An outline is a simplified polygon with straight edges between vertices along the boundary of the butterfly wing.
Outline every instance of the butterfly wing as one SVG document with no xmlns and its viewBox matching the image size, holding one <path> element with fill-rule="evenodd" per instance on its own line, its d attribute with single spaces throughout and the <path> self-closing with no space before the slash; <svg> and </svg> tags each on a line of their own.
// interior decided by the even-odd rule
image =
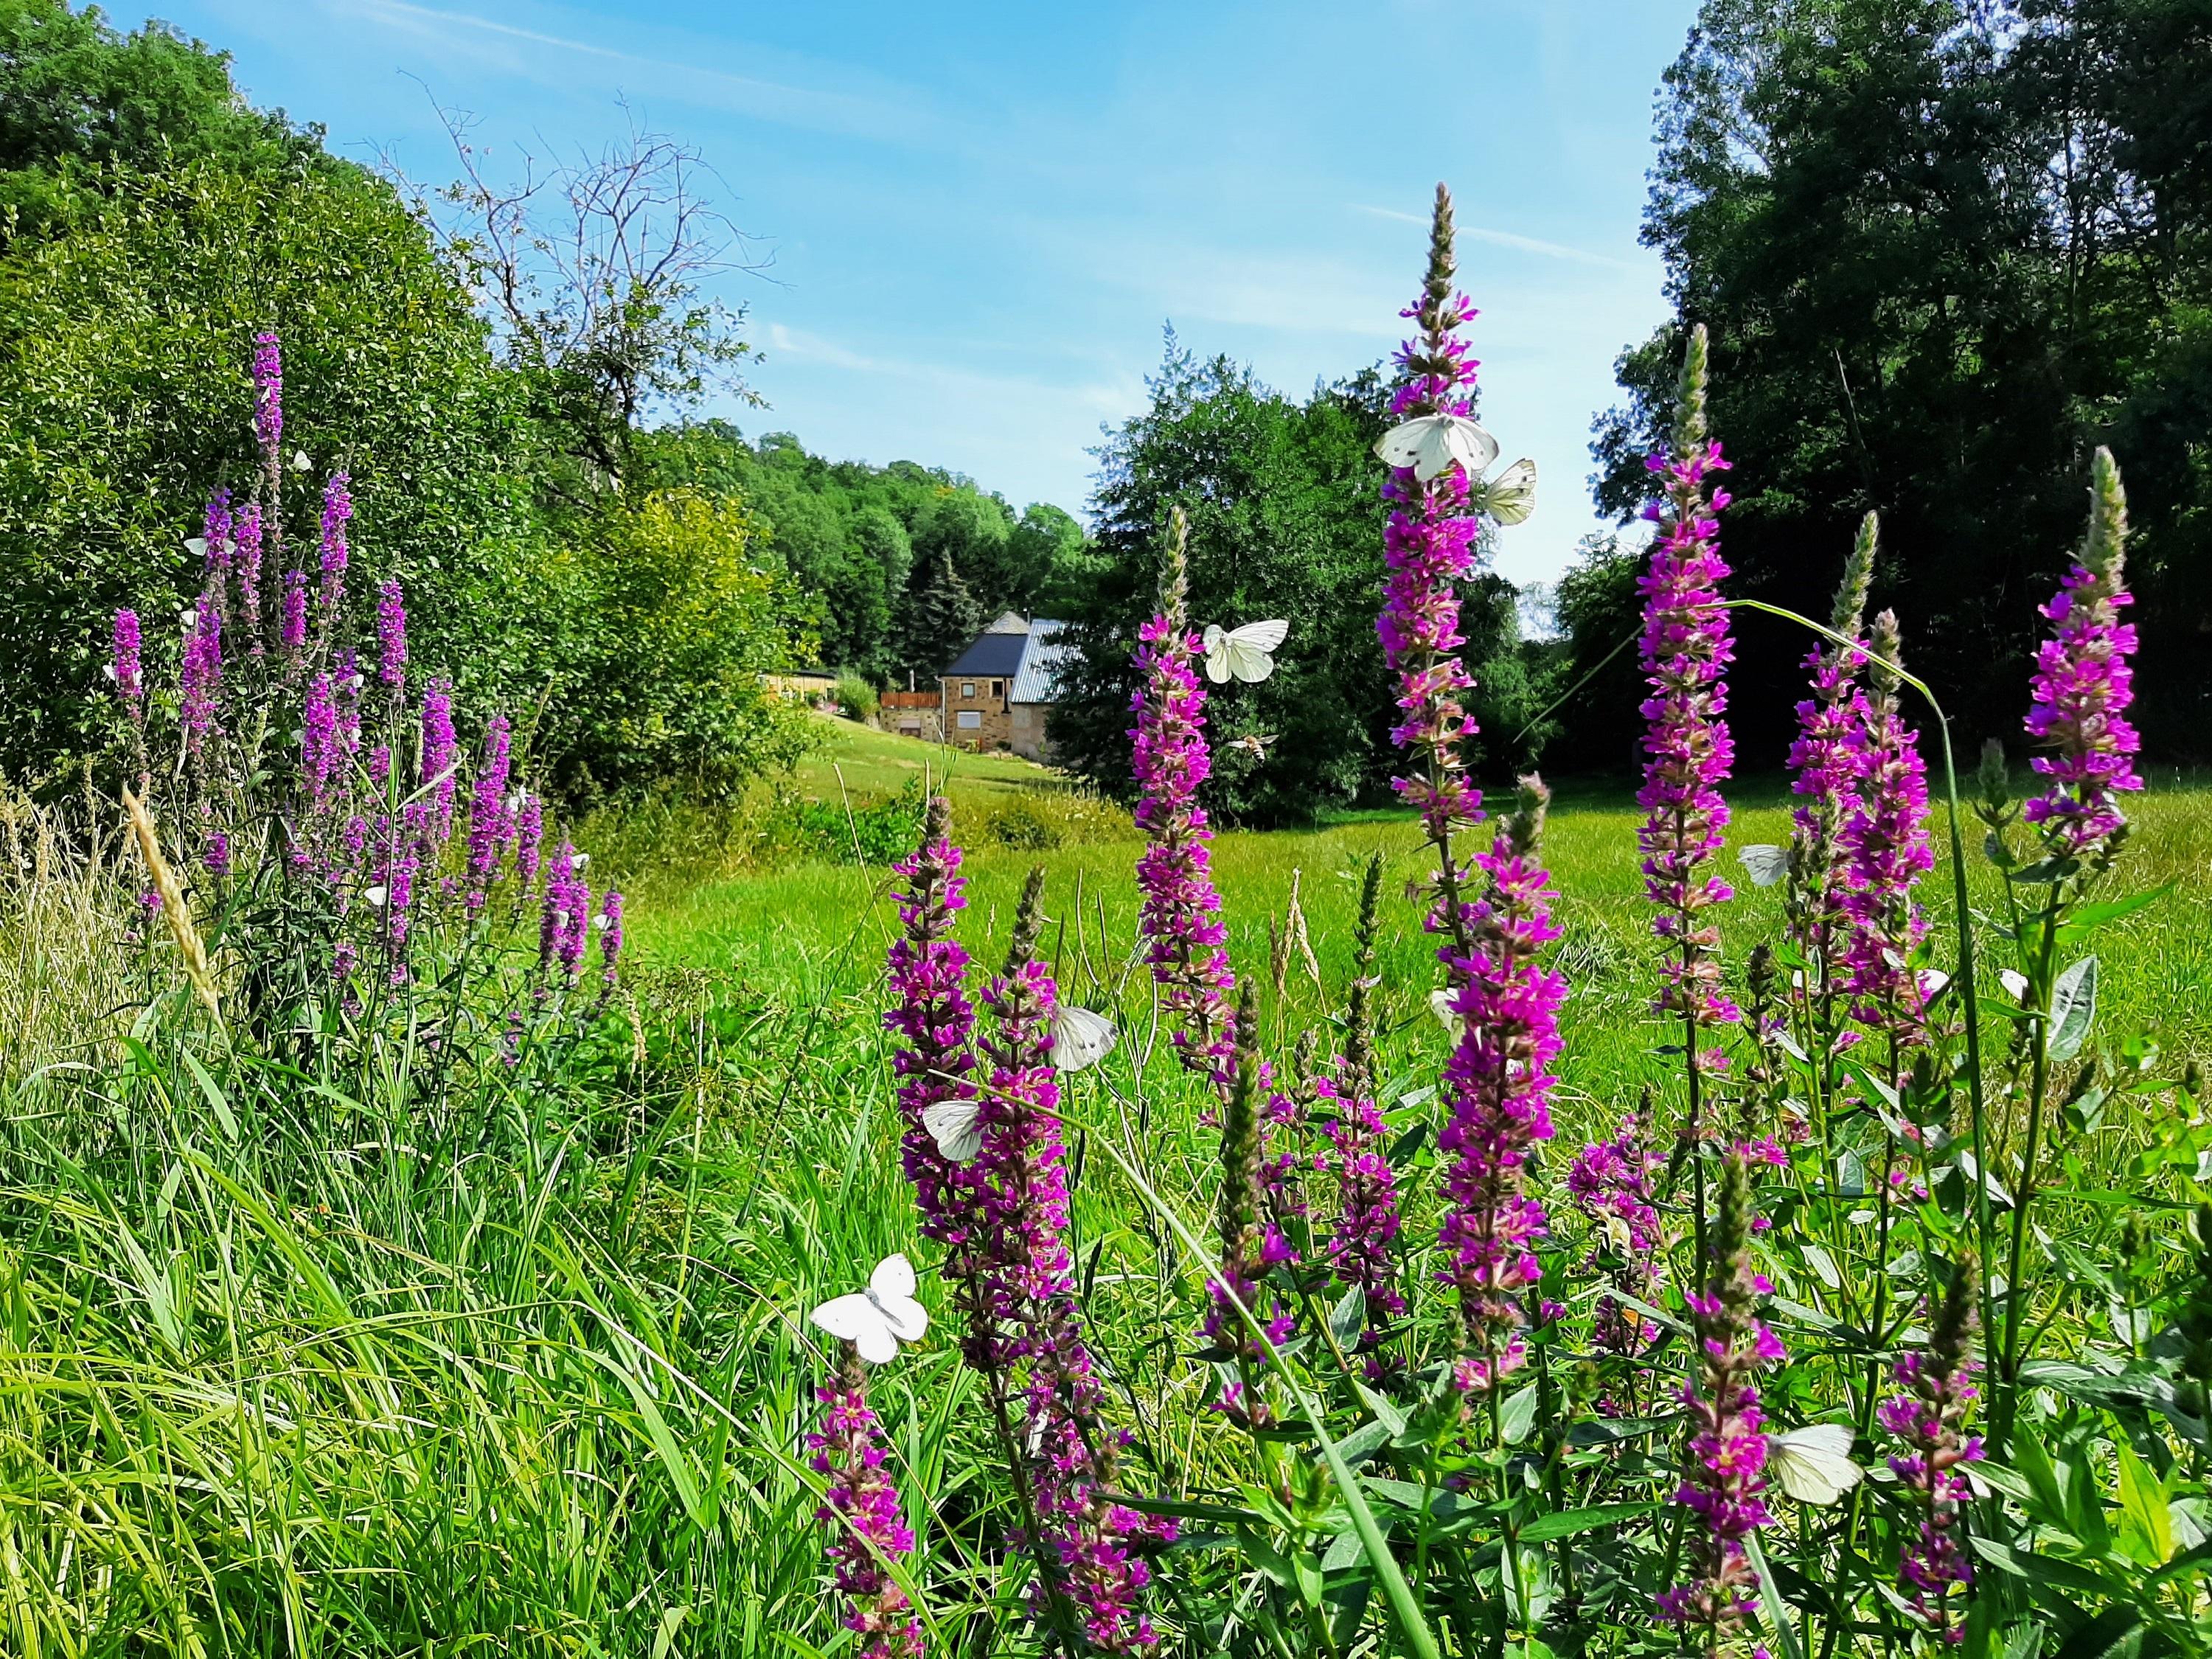
<svg viewBox="0 0 2212 1659">
<path fill-rule="evenodd" d="M 1427 415 L 1409 420 L 1383 434 L 1374 447 L 1375 454 L 1392 468 L 1416 467 L 1424 458 L 1423 443 L 1437 429 L 1444 417 Z"/>
<path fill-rule="evenodd" d="M 896 1353 L 896 1340 L 883 1310 L 871 1296 L 864 1292 L 837 1297 L 812 1310 L 809 1320 L 831 1336 L 854 1342 L 862 1358 L 875 1365 L 889 1362 Z"/>
<path fill-rule="evenodd" d="M 1270 620 L 1246 624 L 1224 635 L 1224 653 L 1227 668 L 1240 682 L 1255 683 L 1265 680 L 1273 672 L 1273 664 L 1271 653 L 1281 644 L 1288 631 L 1287 621 Z"/>
<path fill-rule="evenodd" d="M 1429 1004 L 1435 1016 L 1456 1042 L 1463 1026 L 1463 1019 L 1454 1006 L 1457 994 L 1448 988 L 1439 988 L 1430 993 Z"/>
<path fill-rule="evenodd" d="M 1052 1063 L 1058 1071 L 1071 1073 L 1082 1070 L 1103 1059 L 1114 1048 L 1119 1033 L 1109 1020 L 1090 1009 L 1066 1004 L 1057 1010 L 1053 1023 Z"/>
<path fill-rule="evenodd" d="M 1821 1423 L 1769 1437 L 1768 1466 L 1790 1497 L 1798 1501 L 1819 1506 L 1832 1505 L 1864 1478 L 1864 1470 L 1849 1457 L 1854 1436 L 1849 1425 Z"/>
<path fill-rule="evenodd" d="M 1417 477 L 1425 482 L 1443 471 L 1446 466 L 1456 462 L 1470 482 L 1478 479 L 1495 462 L 1500 450 L 1495 439 L 1476 422 L 1462 415 L 1435 417 L 1443 423 L 1437 431 L 1437 441 L 1442 453 L 1427 473 L 1417 470 Z"/>
<path fill-rule="evenodd" d="M 880 1262 L 872 1276 L 867 1293 L 890 1330 L 898 1340 L 910 1343 L 920 1340 L 929 1323 L 927 1313 L 915 1297 L 917 1281 L 914 1267 L 902 1254 L 894 1254 Z"/>
<path fill-rule="evenodd" d="M 1739 856 L 1754 885 L 1763 887 L 1777 884 L 1788 875 L 1790 866 L 1790 855 L 1787 848 L 1771 845 L 1747 845 L 1739 849 Z"/>
<path fill-rule="evenodd" d="M 1217 684 L 1225 683 L 1231 676 L 1231 635 L 1216 624 L 1208 624 L 1203 637 L 1206 671 L 1209 679 Z"/>
<path fill-rule="evenodd" d="M 957 1099 L 942 1102 L 924 1110 L 922 1125 L 934 1140 L 941 1155 L 957 1164 L 963 1164 L 975 1158 L 982 1143 L 979 1103 L 973 1099 Z"/>
<path fill-rule="evenodd" d="M 1480 508 L 1502 525 L 1513 526 L 1527 521 L 1534 506 L 1536 469 L 1533 459 L 1523 458 L 1513 463 L 1496 478 L 1480 488 Z"/>
</svg>

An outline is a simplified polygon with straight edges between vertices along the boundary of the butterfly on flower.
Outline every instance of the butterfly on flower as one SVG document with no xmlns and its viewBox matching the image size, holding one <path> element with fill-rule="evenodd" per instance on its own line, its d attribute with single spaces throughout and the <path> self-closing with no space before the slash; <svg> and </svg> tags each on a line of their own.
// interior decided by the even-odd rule
<svg viewBox="0 0 2212 1659">
<path fill-rule="evenodd" d="M 1791 1498 L 1816 1506 L 1833 1505 L 1863 1479 L 1866 1471 L 1849 1456 L 1855 1436 L 1849 1424 L 1817 1424 L 1768 1437 L 1766 1468 Z"/>
<path fill-rule="evenodd" d="M 1754 885 L 1763 887 L 1777 884 L 1787 877 L 1790 866 L 1790 855 L 1788 848 L 1774 845 L 1747 845 L 1739 849 L 1738 855 Z"/>
<path fill-rule="evenodd" d="M 833 1299 L 815 1308 L 808 1316 L 812 1323 L 832 1336 L 854 1342 L 861 1358 L 872 1364 L 883 1364 L 896 1357 L 900 1342 L 918 1343 L 929 1324 L 927 1312 L 914 1297 L 917 1276 L 903 1254 L 895 1254 L 878 1264 L 863 1291 Z"/>
<path fill-rule="evenodd" d="M 1064 1005 L 1056 1009 L 1051 1022 L 1050 1060 L 1055 1070 L 1064 1073 L 1080 1071 L 1096 1063 L 1111 1051 L 1118 1038 L 1117 1029 L 1102 1015 L 1075 1005 Z M 933 1140 L 940 1155 L 954 1164 L 964 1164 L 975 1158 L 982 1148 L 982 1100 L 970 1097 L 942 1101 L 927 1109 L 922 1115 L 923 1127 Z"/>
<path fill-rule="evenodd" d="M 1497 459 L 1500 449 L 1495 439 L 1472 418 L 1457 414 L 1440 413 L 1414 417 L 1387 431 L 1374 447 L 1377 457 L 1394 468 L 1412 467 L 1418 481 L 1426 483 L 1455 464 L 1471 482 L 1481 476 Z"/>
<path fill-rule="evenodd" d="M 1244 624 L 1231 631 L 1210 623 L 1203 635 L 1207 678 L 1217 684 L 1226 683 L 1232 676 L 1239 681 L 1255 683 L 1266 680 L 1273 672 L 1273 652 L 1279 647 L 1289 631 L 1287 620 L 1273 619 Z"/>
</svg>

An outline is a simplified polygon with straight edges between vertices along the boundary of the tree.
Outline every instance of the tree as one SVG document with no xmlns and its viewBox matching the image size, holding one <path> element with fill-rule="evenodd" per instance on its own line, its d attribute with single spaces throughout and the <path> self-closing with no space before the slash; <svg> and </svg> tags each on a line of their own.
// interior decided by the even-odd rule
<svg viewBox="0 0 2212 1659">
<path fill-rule="evenodd" d="M 1723 536 L 1738 592 L 1819 615 L 1863 510 L 1881 510 L 1885 542 L 1875 599 L 1905 619 L 1907 662 L 1928 672 L 1966 740 L 2017 731 L 2037 616 L 2080 532 L 2081 480 L 2094 445 L 2119 445 L 2137 515 L 2146 729 L 2169 748 L 2199 744 L 2207 694 L 2180 659 L 2212 621 L 2206 537 L 2212 482 L 2177 415 L 2202 392 L 2212 275 L 2203 70 L 2212 25 L 2189 0 L 2028 0 L 2012 7 L 1958 0 L 1711 0 L 1666 81 L 1645 240 L 1664 255 L 1678 320 L 1620 362 L 1630 403 L 1599 423 L 1601 495 L 1626 517 L 1649 489 L 1640 461 L 1662 427 L 1683 326 L 1704 321 L 1713 337 L 1713 426 L 1737 465 Z M 1807 641 L 1791 629 L 1749 620 L 1742 629 L 1735 714 L 1746 765 L 1779 764 Z"/>
<path fill-rule="evenodd" d="M 135 173 L 211 160 L 228 170 L 342 167 L 321 150 L 319 127 L 294 128 L 280 112 L 250 109 L 231 85 L 228 57 L 155 21 L 128 35 L 115 31 L 95 8 L 73 13 L 64 0 L 0 0 L 0 248 L 14 235 L 42 233 L 64 214 L 66 197 L 76 190 L 113 191 Z"/>
<path fill-rule="evenodd" d="M 946 550 L 940 550 L 927 567 L 927 573 L 908 608 L 902 654 L 920 680 L 934 680 L 975 638 L 988 619 Z"/>
</svg>

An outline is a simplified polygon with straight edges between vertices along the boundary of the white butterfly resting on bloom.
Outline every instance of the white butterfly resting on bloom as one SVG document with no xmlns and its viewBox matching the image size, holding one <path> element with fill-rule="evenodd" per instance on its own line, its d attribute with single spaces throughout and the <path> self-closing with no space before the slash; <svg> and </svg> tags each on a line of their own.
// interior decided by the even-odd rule
<svg viewBox="0 0 2212 1659">
<path fill-rule="evenodd" d="M 1392 428 L 1377 441 L 1374 453 L 1390 467 L 1412 467 L 1419 482 L 1427 483 L 1456 464 L 1471 482 L 1480 477 L 1497 459 L 1500 449 L 1495 439 L 1472 418 L 1456 414 L 1441 413 L 1415 417 Z"/>
<path fill-rule="evenodd" d="M 1266 680 L 1273 671 L 1273 652 L 1281 645 L 1288 632 L 1288 621 L 1273 619 L 1244 624 L 1231 631 L 1210 623 L 1204 633 L 1206 677 L 1216 684 L 1226 683 L 1232 676 L 1242 682 L 1255 683 Z"/>
<path fill-rule="evenodd" d="M 384 885 L 372 885 L 364 890 L 362 896 L 366 902 L 373 908 L 382 908 L 388 898 L 388 890 Z"/>
<path fill-rule="evenodd" d="M 1835 1504 L 1864 1478 L 1865 1470 L 1849 1457 L 1855 1434 L 1849 1425 L 1827 1422 L 1769 1436 L 1766 1466 L 1790 1497 L 1802 1503 L 1825 1507 Z"/>
<path fill-rule="evenodd" d="M 1493 479 L 1471 484 L 1470 506 L 1474 511 L 1487 515 L 1504 526 L 1525 523 L 1534 510 L 1537 467 L 1531 458 L 1517 459 Z"/>
<path fill-rule="evenodd" d="M 1762 887 L 1774 885 L 1786 878 L 1790 869 L 1790 853 L 1788 848 L 1774 845 L 1748 845 L 1739 848 L 1738 856 L 1754 885 Z"/>
<path fill-rule="evenodd" d="M 1457 992 L 1451 988 L 1438 988 L 1430 993 L 1429 1004 L 1432 1012 L 1456 1044 L 1463 1030 L 1465 1020 L 1455 1006 Z"/>
<path fill-rule="evenodd" d="M 208 544 L 206 538 L 196 536 L 186 539 L 184 544 L 188 551 L 196 558 L 204 559 L 207 554 Z"/>
<path fill-rule="evenodd" d="M 895 1254 L 878 1263 L 864 1291 L 833 1299 L 812 1310 L 809 1321 L 832 1336 L 854 1342 L 861 1358 L 872 1364 L 884 1364 L 896 1356 L 899 1342 L 917 1343 L 927 1330 L 927 1313 L 913 1297 L 917 1284 L 915 1271 L 903 1255 Z"/>
<path fill-rule="evenodd" d="M 1079 1071 L 1097 1063 L 1112 1050 L 1119 1036 L 1116 1028 L 1102 1015 L 1077 1005 L 1064 1005 L 1056 1009 L 1051 1023 L 1050 1059 L 1055 1069 L 1066 1073 Z M 924 1110 L 923 1125 L 943 1157 L 956 1164 L 965 1164 L 976 1157 L 982 1145 L 981 1101 L 972 1097 L 943 1101 Z"/>
<path fill-rule="evenodd" d="M 1062 1005 L 1056 1009 L 1052 1024 L 1051 1061 L 1057 1071 L 1070 1073 L 1082 1070 L 1101 1060 L 1114 1047 L 1119 1036 L 1116 1028 L 1102 1015 L 1078 1005 Z"/>
</svg>

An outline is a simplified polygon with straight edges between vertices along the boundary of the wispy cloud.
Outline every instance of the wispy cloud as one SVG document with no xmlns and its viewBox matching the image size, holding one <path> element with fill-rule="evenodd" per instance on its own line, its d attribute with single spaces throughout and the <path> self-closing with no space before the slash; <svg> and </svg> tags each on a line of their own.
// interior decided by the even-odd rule
<svg viewBox="0 0 2212 1659">
<path fill-rule="evenodd" d="M 796 83 L 629 52 L 588 40 L 531 28 L 476 14 L 414 3 L 412 0 L 362 0 L 349 12 L 446 49 L 507 46 L 501 62 L 513 71 L 527 72 L 519 46 L 608 65 L 635 79 L 630 89 L 803 129 L 903 143 L 932 143 L 947 136 L 944 119 L 905 88 L 878 82 L 862 91 Z M 717 42 L 718 51 L 730 51 L 729 42 Z"/>
<path fill-rule="evenodd" d="M 1458 224 L 1457 235 L 1544 257 L 1633 272 L 1642 268 L 1629 260 L 1514 233 L 1481 227 Z M 1390 209 L 1354 204 L 1354 210 L 1376 217 L 1427 227 L 1430 217 Z"/>
<path fill-rule="evenodd" d="M 1127 414 L 1142 393 L 1139 381 L 1063 385 L 1029 377 L 993 374 L 920 361 L 876 356 L 850 349 L 835 341 L 807 331 L 771 324 L 765 337 L 769 351 L 836 369 L 935 387 L 1024 399 L 1049 398 L 1091 416 Z"/>
</svg>

